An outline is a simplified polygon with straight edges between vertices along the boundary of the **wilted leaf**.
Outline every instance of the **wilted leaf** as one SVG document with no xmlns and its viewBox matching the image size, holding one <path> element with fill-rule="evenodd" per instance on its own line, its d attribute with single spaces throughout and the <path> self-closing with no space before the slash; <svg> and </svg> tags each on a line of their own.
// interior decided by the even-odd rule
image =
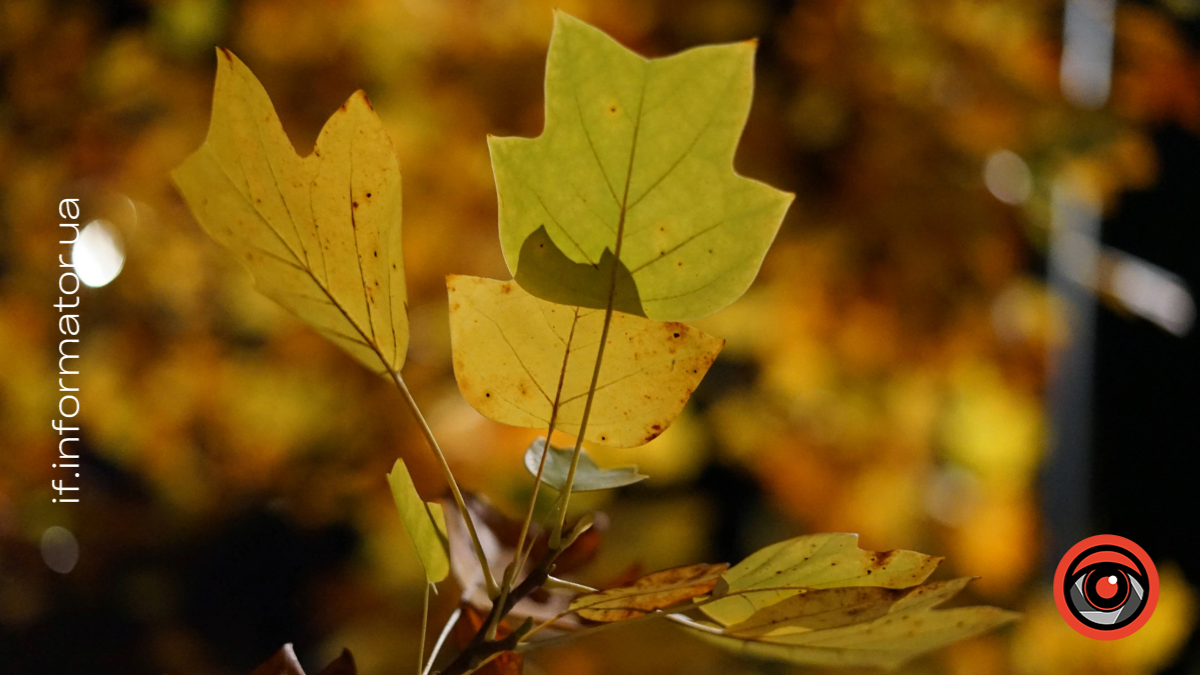
<svg viewBox="0 0 1200 675">
<path fill-rule="evenodd" d="M 229 51 L 220 48 L 210 127 L 205 143 L 171 174 L 203 229 L 248 268 L 261 291 L 341 346 L 376 373 L 396 373 L 403 366 L 408 340 L 405 281 L 401 243 L 401 189 L 399 164 L 389 138 L 362 91 L 357 92 L 324 124 L 312 155 L 302 158 L 295 152 L 263 87 L 248 68 Z"/>
<path fill-rule="evenodd" d="M 560 12 L 556 14 L 546 69 L 546 125 L 537 139 L 489 138 L 498 193 L 501 240 L 506 261 L 516 280 L 535 296 L 567 304 L 604 309 L 612 292 L 616 308 L 662 320 L 687 320 L 713 313 L 737 299 L 753 280 L 793 196 L 733 172 L 733 157 L 752 99 L 755 41 L 700 47 L 663 59 L 645 60 L 596 29 Z"/>
<path fill-rule="evenodd" d="M 649 477 L 639 473 L 636 466 L 630 466 L 602 469 L 595 462 L 585 451 L 581 451 L 572 487 L 572 492 L 581 492 L 611 489 L 639 482 Z M 573 455 L 573 449 L 561 449 L 550 445 L 550 453 L 546 459 L 541 478 L 542 482 L 560 491 L 566 483 Z M 536 476 L 547 444 L 545 438 L 538 438 L 528 448 L 524 457 L 525 466 L 532 475 Z"/>
<path fill-rule="evenodd" d="M 449 548 L 446 520 L 442 506 L 437 503 L 423 501 L 419 495 L 403 460 L 398 459 L 387 477 L 398 510 L 407 533 L 416 548 L 429 583 L 438 583 L 447 577 L 450 569 Z"/>
<path fill-rule="evenodd" d="M 483 612 L 489 610 L 492 604 L 480 566 L 475 561 L 474 550 L 464 522 L 456 509 L 451 507 L 446 513 L 451 549 L 451 569 L 462 592 L 462 600 Z M 521 523 L 509 519 L 478 499 L 468 495 L 465 500 L 476 525 L 479 539 L 491 566 L 495 569 L 504 569 L 511 563 Z M 555 617 L 567 609 L 571 597 L 567 592 L 539 589 L 517 603 L 509 615 L 510 619 L 519 620 L 530 617 L 539 622 Z M 555 576 L 564 576 L 590 562 L 596 551 L 600 535 L 594 526 L 580 537 L 556 559 Z M 547 549 L 545 533 L 539 533 L 525 567 L 517 575 L 518 579 L 523 578 Z M 578 627 L 578 621 L 572 616 L 566 616 L 555 623 L 557 627 Z"/>
<path fill-rule="evenodd" d="M 462 613 L 453 628 L 453 634 L 454 640 L 460 650 L 466 648 L 484 625 L 485 615 L 470 604 L 464 604 L 462 608 Z M 510 651 L 500 654 L 485 665 L 475 671 L 476 675 L 520 675 L 523 671 L 523 654 Z M 502 639 L 509 635 L 513 630 L 504 622 L 500 622 L 497 628 L 496 638 Z"/>
<path fill-rule="evenodd" d="M 622 586 L 579 596 L 569 605 L 582 618 L 599 622 L 613 622 L 626 620 L 655 611 L 675 606 L 697 597 L 710 593 L 719 578 L 728 568 L 728 564 L 698 564 L 655 572 Z"/>
<path fill-rule="evenodd" d="M 887 588 L 908 588 L 922 583 L 940 563 L 941 558 L 903 550 L 876 552 L 861 550 L 857 545 L 858 537 L 854 534 L 834 533 L 798 537 L 769 546 L 753 554 L 724 574 L 714 592 L 715 596 L 729 596 L 702 607 L 706 614 L 726 626 L 742 623 L 751 617 L 756 611 L 779 602 L 804 590 L 853 586 L 873 586 Z"/>
<path fill-rule="evenodd" d="M 475 277 L 450 275 L 447 280 L 455 374 L 462 394 L 475 409 L 491 419 L 518 427 L 547 428 L 557 400 L 556 429 L 577 435 L 593 373 L 605 312 L 561 305 L 534 298 L 517 284 Z M 663 323 L 622 313 L 614 313 L 585 438 L 617 448 L 641 445 L 658 436 L 678 414 L 725 342 L 679 323 Z"/>
</svg>

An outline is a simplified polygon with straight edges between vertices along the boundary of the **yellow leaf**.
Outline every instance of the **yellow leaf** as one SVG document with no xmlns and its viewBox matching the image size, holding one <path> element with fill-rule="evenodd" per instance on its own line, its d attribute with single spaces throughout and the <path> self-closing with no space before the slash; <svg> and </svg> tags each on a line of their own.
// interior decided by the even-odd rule
<svg viewBox="0 0 1200 675">
<path fill-rule="evenodd" d="M 710 593 L 721 574 L 728 569 L 728 564 L 696 564 L 656 572 L 619 587 L 582 595 L 576 598 L 569 606 L 582 618 L 599 622 L 613 622 L 631 619 L 651 612 L 676 606 L 689 600 Z"/>
<path fill-rule="evenodd" d="M 935 611 L 898 611 L 896 606 L 888 613 L 871 621 L 846 625 L 835 628 L 796 633 L 776 638 L 745 639 L 726 635 L 695 631 L 695 635 L 738 653 L 804 665 L 897 667 L 914 657 L 926 652 L 989 630 L 1019 618 L 1019 614 L 993 607 L 981 606 Z"/>
<path fill-rule="evenodd" d="M 463 396 L 477 411 L 496 421 L 521 427 L 546 428 L 557 407 L 556 429 L 572 435 L 578 432 L 595 363 L 605 311 L 554 304 L 534 297 L 514 283 L 451 274 L 447 280 L 455 374 Z M 585 439 L 613 447 L 631 447 L 647 443 L 664 431 L 679 413 L 725 342 L 679 323 L 665 323 L 614 312 Z"/>
<path fill-rule="evenodd" d="M 941 558 L 903 550 L 880 552 L 866 551 L 858 548 L 856 534 L 835 533 L 804 536 L 777 543 L 756 552 L 724 574 L 713 594 L 718 597 L 727 596 L 701 608 L 710 617 L 726 626 L 742 623 L 760 609 L 782 601 L 805 590 L 854 586 L 873 586 L 887 588 L 908 588 L 922 583 L 940 563 Z"/>
<path fill-rule="evenodd" d="M 403 365 L 408 341 L 405 283 L 401 242 L 401 184 L 399 164 L 391 142 L 363 92 L 357 92 L 324 124 L 311 155 L 302 158 L 295 152 L 263 87 L 247 67 L 229 51 L 220 48 L 210 128 L 205 143 L 171 174 L 202 228 L 248 268 L 261 291 L 341 346 L 374 371 L 382 374 L 397 373 Z"/>
<path fill-rule="evenodd" d="M 952 597 L 971 581 L 973 577 L 963 577 L 952 581 L 927 584 L 911 589 L 895 589 L 872 586 L 850 586 L 806 591 L 759 610 L 745 621 L 724 629 L 727 634 L 743 637 L 776 636 L 830 628 L 872 620 L 894 610 L 907 612 L 930 608 Z"/>
<path fill-rule="evenodd" d="M 449 547 L 446 520 L 442 506 L 434 502 L 424 502 L 419 495 L 403 460 L 398 459 L 387 477 L 392 494 L 406 531 L 417 550 L 429 582 L 437 583 L 445 579 L 450 572 Z"/>
</svg>

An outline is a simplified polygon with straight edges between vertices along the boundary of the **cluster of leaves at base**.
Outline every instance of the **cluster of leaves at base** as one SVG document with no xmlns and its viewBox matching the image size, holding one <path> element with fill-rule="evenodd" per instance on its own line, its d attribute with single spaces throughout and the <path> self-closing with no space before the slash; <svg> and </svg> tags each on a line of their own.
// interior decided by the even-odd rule
<svg viewBox="0 0 1200 675">
<path fill-rule="evenodd" d="M 740 653 L 808 665 L 896 667 L 917 655 L 1010 622 L 1019 615 L 993 607 L 966 607 L 935 611 L 935 607 L 954 596 L 973 579 L 969 577 L 925 584 L 942 559 L 910 551 L 871 552 L 858 548 L 856 534 L 820 534 L 795 538 L 764 548 L 731 569 L 726 565 L 694 565 L 657 572 L 618 587 L 580 596 L 570 604 L 583 619 L 600 622 L 626 621 L 660 610 L 686 611 L 693 617 L 682 620 L 699 638 Z"/>
<path fill-rule="evenodd" d="M 500 237 L 513 282 L 451 275 L 447 280 L 455 374 L 465 399 L 485 416 L 511 425 L 557 429 L 607 446 L 632 447 L 651 441 L 673 421 L 719 352 L 724 342 L 678 322 L 711 314 L 736 300 L 753 280 L 793 196 L 734 173 L 733 155 L 748 113 L 753 83 L 754 42 L 696 48 L 664 59 L 645 60 L 590 26 L 558 13 L 547 65 L 546 130 L 536 139 L 490 139 L 500 210 Z M 400 172 L 394 149 L 365 95 L 356 92 L 326 123 L 310 156 L 296 154 L 263 87 L 244 64 L 222 49 L 207 142 L 173 174 L 194 214 L 209 234 L 246 264 L 262 291 L 324 334 L 374 371 L 399 379 L 408 340 L 400 225 Z M 652 574 L 623 586 L 577 598 L 567 609 L 584 620 L 612 623 L 693 603 L 702 614 L 680 619 L 703 638 L 743 652 L 801 663 L 891 666 L 922 652 L 1009 621 L 1013 615 L 991 607 L 930 611 L 963 587 L 967 580 L 922 585 L 939 560 L 911 552 L 870 553 L 858 549 L 853 534 L 805 536 L 766 548 L 735 567 L 697 565 Z M 443 511 L 421 499 L 400 461 L 388 477 L 405 527 L 416 545 L 430 584 L 446 578 L 452 561 Z M 607 471 L 582 459 L 581 485 L 604 490 L 641 479 L 635 470 Z M 562 454 L 537 443 L 529 451 L 551 468 L 541 479 L 566 490 Z"/>
</svg>

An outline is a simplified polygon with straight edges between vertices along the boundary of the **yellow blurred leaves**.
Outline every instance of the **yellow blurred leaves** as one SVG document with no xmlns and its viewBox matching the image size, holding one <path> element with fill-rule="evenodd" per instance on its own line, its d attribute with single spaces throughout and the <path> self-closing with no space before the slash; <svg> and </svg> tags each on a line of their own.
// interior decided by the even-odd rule
<svg viewBox="0 0 1200 675">
<path fill-rule="evenodd" d="M 1019 626 L 1013 642 L 1013 671 L 1019 675 L 1144 675 L 1157 672 L 1170 664 L 1186 643 L 1196 619 L 1197 605 L 1196 591 L 1189 585 L 1178 568 L 1172 565 L 1160 565 L 1159 569 L 1160 587 L 1159 599 L 1153 615 L 1145 625 L 1135 633 L 1118 640 L 1103 641 L 1091 639 L 1076 632 L 1063 621 L 1056 608 L 1048 588 L 1038 594 L 1028 609 L 1026 618 Z"/>
</svg>

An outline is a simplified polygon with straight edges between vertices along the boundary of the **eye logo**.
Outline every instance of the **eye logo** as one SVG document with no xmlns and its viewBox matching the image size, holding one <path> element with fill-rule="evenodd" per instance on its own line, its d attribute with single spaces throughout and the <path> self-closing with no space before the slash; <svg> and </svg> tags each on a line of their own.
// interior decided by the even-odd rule
<svg viewBox="0 0 1200 675">
<path fill-rule="evenodd" d="M 1142 548 L 1130 540 L 1114 535 L 1099 535 L 1085 539 L 1071 548 L 1060 561 L 1055 574 L 1053 590 L 1058 611 L 1073 629 L 1085 636 L 1101 640 L 1113 640 L 1128 636 L 1140 629 L 1151 616 L 1157 603 L 1159 587 L 1157 571 L 1152 561 Z"/>
</svg>

